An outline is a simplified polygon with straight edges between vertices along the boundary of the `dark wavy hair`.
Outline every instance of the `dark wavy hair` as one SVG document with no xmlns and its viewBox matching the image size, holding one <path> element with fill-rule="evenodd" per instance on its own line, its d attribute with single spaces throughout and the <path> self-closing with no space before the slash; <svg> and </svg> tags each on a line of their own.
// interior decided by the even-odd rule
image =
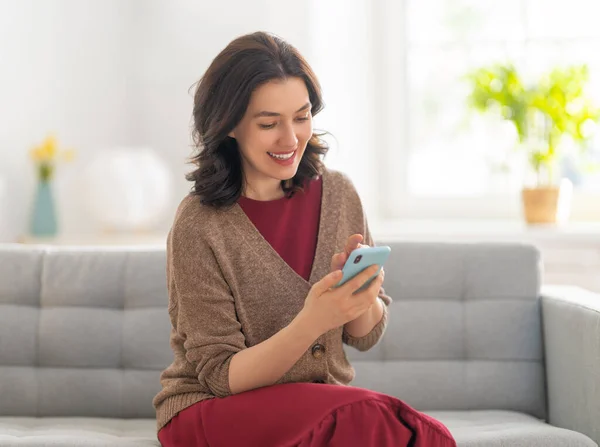
<svg viewBox="0 0 600 447">
<path fill-rule="evenodd" d="M 189 161 L 197 167 L 186 175 L 187 180 L 194 182 L 192 193 L 199 196 L 202 203 L 220 208 L 230 206 L 237 202 L 242 192 L 243 180 L 241 156 L 236 140 L 228 136 L 244 116 L 252 93 L 256 88 L 272 80 L 282 80 L 292 77 L 303 79 L 312 105 L 311 112 L 314 117 L 324 107 L 319 83 L 308 63 L 294 47 L 277 36 L 263 32 L 256 32 L 236 38 L 217 55 L 197 85 L 194 98 L 192 135 L 196 151 Z M 328 150 L 327 144 L 320 137 L 324 134 L 314 133 L 309 140 L 295 176 L 291 179 L 282 181 L 282 189 L 288 197 L 302 188 L 306 180 L 322 174 L 324 167 L 322 160 Z"/>
</svg>

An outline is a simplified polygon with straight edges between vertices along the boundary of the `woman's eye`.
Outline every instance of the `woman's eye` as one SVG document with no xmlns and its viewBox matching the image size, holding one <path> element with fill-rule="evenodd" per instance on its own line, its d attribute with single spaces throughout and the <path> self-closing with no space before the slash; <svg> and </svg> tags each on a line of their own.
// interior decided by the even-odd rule
<svg viewBox="0 0 600 447">
<path fill-rule="evenodd" d="M 259 122 L 259 127 L 262 129 L 269 130 L 267 129 L 272 129 L 277 126 L 277 123 L 263 124 L 265 123 L 260 124 Z M 303 116 L 295 118 L 295 121 L 299 122 L 303 122 L 308 120 L 310 119 L 310 115 L 305 115 L 307 116 Z"/>
<path fill-rule="evenodd" d="M 272 123 L 270 124 L 259 124 L 259 127 L 263 129 L 271 129 L 275 127 L 276 123 Z"/>
</svg>

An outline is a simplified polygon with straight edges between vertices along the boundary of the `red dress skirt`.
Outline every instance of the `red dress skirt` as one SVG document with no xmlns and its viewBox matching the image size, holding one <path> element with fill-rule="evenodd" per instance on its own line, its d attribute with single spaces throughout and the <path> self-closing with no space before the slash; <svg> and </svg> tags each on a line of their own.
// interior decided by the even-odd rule
<svg viewBox="0 0 600 447">
<path fill-rule="evenodd" d="M 420 447 L 455 447 L 456 443 L 447 428 L 440 422 L 412 408 L 397 398 L 365 389 L 349 386 L 306 383 L 290 383 L 261 388 L 223 398 L 209 399 L 190 406 L 176 415 L 157 435 L 163 447 L 320 447 L 325 446 L 338 447 L 399 447 L 403 446 Z"/>
</svg>

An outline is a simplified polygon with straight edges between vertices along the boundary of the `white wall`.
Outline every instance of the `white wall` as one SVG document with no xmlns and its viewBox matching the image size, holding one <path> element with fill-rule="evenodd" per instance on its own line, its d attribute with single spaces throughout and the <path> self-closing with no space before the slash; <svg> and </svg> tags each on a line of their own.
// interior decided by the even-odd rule
<svg viewBox="0 0 600 447">
<path fill-rule="evenodd" d="M 26 226 L 34 185 L 34 175 L 27 151 L 50 131 L 55 131 L 62 142 L 79 150 L 80 160 L 59 173 L 57 186 L 59 190 L 67 186 L 75 189 L 77 185 L 68 182 L 87 156 L 107 145 L 132 143 L 127 96 L 128 47 L 126 38 L 128 17 L 127 3 L 118 0 L 96 1 L 54 1 L 44 2 L 29 0 L 19 1 L 1 0 L 0 5 L 0 59 L 2 64 L 0 74 L 0 176 L 6 179 L 8 191 L 6 202 L 8 219 L 4 223 L 5 233 L 0 240 L 10 240 L 22 233 Z M 84 217 L 77 206 L 70 206 L 67 191 L 60 191 L 59 200 L 65 231 L 73 231 L 85 226 Z"/>
<path fill-rule="evenodd" d="M 316 126 L 331 133 L 332 138 L 328 138 L 331 149 L 326 159 L 328 166 L 342 171 L 349 175 L 360 194 L 370 221 L 374 221 L 378 210 L 378 202 L 376 198 L 376 188 L 377 168 L 374 153 L 380 143 L 377 137 L 377 120 L 381 118 L 375 113 L 378 99 L 375 94 L 377 81 L 377 61 L 374 49 L 374 33 L 371 0 L 354 0 L 350 3 L 346 0 L 312 0 L 310 35 L 314 50 L 310 62 L 322 85 L 326 109 L 316 119 Z"/>
<path fill-rule="evenodd" d="M 63 234 L 86 234 L 97 230 L 83 209 L 78 189 L 83 181 L 81 169 L 95 152 L 122 145 L 147 146 L 155 149 L 168 164 L 175 180 L 172 205 L 161 227 L 168 228 L 175 207 L 191 186 L 183 176 L 191 168 L 183 163 L 190 154 L 190 130 L 193 92 L 188 90 L 199 78 L 214 56 L 235 36 L 260 29 L 277 33 L 299 48 L 313 66 L 323 85 L 327 109 L 317 120 L 317 125 L 331 131 L 337 138 L 339 145 L 328 157 L 328 165 L 349 172 L 363 196 L 371 196 L 374 167 L 369 158 L 374 116 L 370 113 L 371 101 L 367 88 L 373 80 L 369 49 L 370 28 L 368 0 L 353 1 L 351 6 L 341 0 L 300 2 L 269 0 L 170 1 L 156 0 L 81 0 L 22 1 L 0 0 L 0 176 L 5 178 L 10 192 L 7 197 L 8 216 L 0 227 L 0 241 L 16 239 L 26 228 L 35 180 L 27 153 L 32 144 L 40 141 L 48 131 L 55 131 L 61 142 L 78 150 L 78 159 L 70 165 L 61 165 L 56 183 Z M 367 209 L 374 208 L 368 200 Z"/>
</svg>

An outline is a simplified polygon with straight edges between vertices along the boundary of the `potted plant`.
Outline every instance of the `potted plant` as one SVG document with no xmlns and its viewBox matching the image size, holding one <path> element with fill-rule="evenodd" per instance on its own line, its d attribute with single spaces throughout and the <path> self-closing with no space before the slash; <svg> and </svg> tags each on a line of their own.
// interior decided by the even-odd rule
<svg viewBox="0 0 600 447">
<path fill-rule="evenodd" d="M 565 137 L 569 137 L 579 148 L 579 152 L 582 156 L 589 147 L 585 144 L 593 134 L 595 124 L 600 118 L 599 110 L 587 95 L 585 90 L 588 79 L 588 70 L 585 65 L 562 68 L 557 68 L 545 75 L 535 84 L 530 86 L 525 85 L 520 75 L 512 64 L 498 64 L 488 67 L 482 67 L 467 75 L 471 91 L 468 97 L 469 106 L 482 113 L 495 113 L 514 124 L 518 137 L 518 147 L 526 151 L 528 165 L 534 175 L 533 185 L 524 185 L 522 189 L 522 198 L 524 215 L 528 224 L 545 223 L 556 223 L 562 194 L 568 193 L 561 185 L 561 179 L 558 165 L 562 158 L 562 151 Z"/>
</svg>

